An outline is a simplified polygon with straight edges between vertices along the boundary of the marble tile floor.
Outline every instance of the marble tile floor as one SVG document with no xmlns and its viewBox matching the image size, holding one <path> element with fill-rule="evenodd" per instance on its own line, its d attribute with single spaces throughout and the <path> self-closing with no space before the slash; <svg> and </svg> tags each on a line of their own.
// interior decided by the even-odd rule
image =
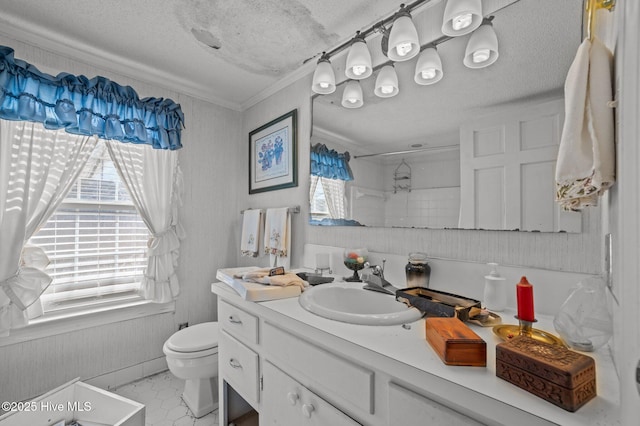
<svg viewBox="0 0 640 426">
<path fill-rule="evenodd" d="M 146 426 L 219 426 L 217 410 L 198 419 L 195 418 L 181 397 L 184 386 L 184 381 L 174 377 L 168 370 L 119 387 L 112 392 L 143 404 L 146 408 Z"/>
</svg>

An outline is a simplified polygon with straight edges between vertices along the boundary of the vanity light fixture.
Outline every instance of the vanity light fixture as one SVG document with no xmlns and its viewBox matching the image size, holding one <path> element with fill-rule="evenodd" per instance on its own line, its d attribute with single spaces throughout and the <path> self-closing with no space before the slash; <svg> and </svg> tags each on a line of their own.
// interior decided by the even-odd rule
<svg viewBox="0 0 640 426">
<path fill-rule="evenodd" d="M 435 45 L 429 45 L 421 52 L 416 65 L 414 79 L 415 82 L 420 85 L 428 85 L 436 83 L 442 79 L 443 75 L 442 62 Z"/>
<path fill-rule="evenodd" d="M 475 69 L 487 67 L 492 64 L 497 60 L 499 55 L 498 48 L 498 42 L 496 34 L 493 28 L 492 21 L 493 17 L 484 18 L 482 25 L 471 35 L 467 45 L 463 62 L 466 67 Z"/>
<path fill-rule="evenodd" d="M 394 20 L 389 35 L 387 57 L 396 62 L 404 61 L 414 58 L 420 51 L 420 44 L 417 31 L 408 8 L 401 4 L 400 9 L 394 16 Z"/>
<path fill-rule="evenodd" d="M 363 104 L 363 94 L 362 89 L 358 80 L 350 80 L 346 85 L 343 94 L 341 103 L 343 107 L 348 108 L 360 108 Z"/>
<path fill-rule="evenodd" d="M 319 59 L 313 76 L 312 89 L 315 93 L 322 94 L 331 94 L 336 90 L 335 77 L 334 71 L 332 67 L 327 53 L 324 51 L 320 59 Z"/>
<path fill-rule="evenodd" d="M 441 30 L 443 34 L 453 37 L 464 35 L 470 33 L 478 28 L 483 23 L 482 6 L 481 0 L 448 0 L 444 10 L 443 22 Z"/>
<path fill-rule="evenodd" d="M 387 98 L 395 96 L 399 93 L 398 78 L 395 69 L 393 65 L 386 65 L 381 68 L 378 75 L 376 79 L 374 92 L 376 96 L 383 98 Z"/>
<path fill-rule="evenodd" d="M 492 24 L 493 16 L 482 18 L 482 0 L 447 0 L 442 28 L 443 36 L 421 46 L 416 28 L 412 20 L 411 12 L 425 3 L 438 0 L 417 0 L 408 5 L 401 4 L 399 10 L 366 29 L 356 32 L 355 36 L 327 52 L 323 52 L 318 62 L 313 76 L 312 91 L 318 94 L 330 94 L 336 90 L 335 74 L 329 59 L 349 48 L 346 61 L 345 74 L 348 80 L 343 94 L 342 105 L 348 108 L 360 108 L 363 104 L 362 88 L 357 82 L 372 75 L 374 69 L 371 54 L 367 46 L 366 38 L 375 33 L 382 33 L 381 44 L 382 52 L 390 60 L 381 64 L 376 64 L 376 69 L 381 68 L 376 81 L 374 92 L 378 97 L 387 98 L 399 94 L 398 78 L 392 64 L 396 62 L 407 61 L 420 54 L 415 67 L 414 76 L 415 83 L 421 85 L 429 85 L 439 82 L 443 77 L 442 61 L 436 46 L 460 35 L 471 33 L 463 60 L 465 67 L 477 69 L 486 67 L 494 63 L 498 58 L 498 40 Z"/>
<path fill-rule="evenodd" d="M 345 73 L 348 78 L 357 80 L 369 77 L 372 73 L 372 64 L 371 55 L 367 46 L 364 35 L 357 31 L 356 35 L 352 40 L 346 61 L 346 66 Z"/>
</svg>

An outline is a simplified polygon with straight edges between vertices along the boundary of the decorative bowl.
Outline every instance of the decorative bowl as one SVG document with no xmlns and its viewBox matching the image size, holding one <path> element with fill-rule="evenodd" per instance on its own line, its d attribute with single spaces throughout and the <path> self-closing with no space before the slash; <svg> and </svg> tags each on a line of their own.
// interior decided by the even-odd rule
<svg viewBox="0 0 640 426">
<path fill-rule="evenodd" d="M 364 268 L 364 266 L 368 259 L 368 251 L 366 248 L 352 249 L 344 249 L 343 261 L 345 266 L 350 270 L 354 271 L 353 275 L 345 279 L 345 281 L 354 282 L 360 282 L 361 280 L 358 271 Z"/>
</svg>

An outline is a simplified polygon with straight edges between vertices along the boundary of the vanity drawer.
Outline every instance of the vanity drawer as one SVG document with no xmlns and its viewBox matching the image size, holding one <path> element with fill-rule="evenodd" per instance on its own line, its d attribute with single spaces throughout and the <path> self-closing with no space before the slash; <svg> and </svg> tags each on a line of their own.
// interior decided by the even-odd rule
<svg viewBox="0 0 640 426">
<path fill-rule="evenodd" d="M 422 424 L 468 426 L 481 426 L 482 424 L 473 419 L 462 414 L 439 403 L 396 384 L 390 382 L 389 387 L 389 415 L 388 426 L 405 425 L 415 425 Z"/>
<path fill-rule="evenodd" d="M 269 362 L 264 362 L 264 381 L 263 408 L 260 414 L 262 422 L 269 425 L 288 426 L 302 426 L 306 425 L 323 426 L 356 426 L 360 424 L 306 388 Z"/>
<path fill-rule="evenodd" d="M 374 413 L 373 397 L 374 377 L 374 372 L 331 353 L 305 340 L 296 337 L 268 323 L 264 324 L 262 341 L 266 352 L 278 359 L 294 377 L 305 376 L 308 387 L 312 388 L 336 405 L 341 406 L 346 402 L 349 408 L 353 407 L 370 414 Z"/>
<path fill-rule="evenodd" d="M 220 376 L 224 378 L 246 401 L 255 406 L 259 400 L 259 355 L 224 331 L 219 333 L 219 364 Z"/>
<path fill-rule="evenodd" d="M 258 318 L 255 316 L 222 300 L 218 304 L 219 311 L 218 314 L 218 322 L 223 329 L 235 337 L 248 343 L 257 344 L 258 342 Z"/>
</svg>

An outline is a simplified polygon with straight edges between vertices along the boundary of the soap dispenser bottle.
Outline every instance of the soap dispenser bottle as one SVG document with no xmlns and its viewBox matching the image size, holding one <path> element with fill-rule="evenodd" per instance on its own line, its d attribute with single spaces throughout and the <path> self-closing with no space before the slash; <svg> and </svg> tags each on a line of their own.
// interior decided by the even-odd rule
<svg viewBox="0 0 640 426">
<path fill-rule="evenodd" d="M 491 311 L 503 311 L 506 306 L 506 293 L 504 287 L 505 278 L 499 275 L 497 270 L 498 264 L 496 263 L 487 263 L 491 268 L 490 274 L 485 276 L 484 299 L 484 303 L 486 308 Z"/>
</svg>

